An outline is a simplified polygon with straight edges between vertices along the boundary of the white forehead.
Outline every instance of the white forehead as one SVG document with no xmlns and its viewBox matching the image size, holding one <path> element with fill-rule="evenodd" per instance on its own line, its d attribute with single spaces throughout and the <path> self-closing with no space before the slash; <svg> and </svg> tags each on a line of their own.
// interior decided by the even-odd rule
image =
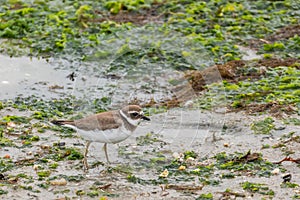
<svg viewBox="0 0 300 200">
<path fill-rule="evenodd" d="M 136 113 L 143 114 L 143 111 L 138 112 L 140 111 L 130 111 L 128 112 L 129 114 Z"/>
</svg>

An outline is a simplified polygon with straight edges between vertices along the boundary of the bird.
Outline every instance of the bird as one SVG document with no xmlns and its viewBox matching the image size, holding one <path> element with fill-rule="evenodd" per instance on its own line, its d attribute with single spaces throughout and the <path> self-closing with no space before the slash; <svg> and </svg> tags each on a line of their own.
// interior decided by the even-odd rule
<svg viewBox="0 0 300 200">
<path fill-rule="evenodd" d="M 150 118 L 144 115 L 141 107 L 137 105 L 128 105 L 118 110 L 114 110 L 91 115 L 77 120 L 52 120 L 51 122 L 52 124 L 61 126 L 68 127 L 78 132 L 78 133 L 86 142 L 86 143 L 83 161 L 84 169 L 88 171 L 89 167 L 87 161 L 87 156 L 89 147 L 92 142 L 104 143 L 103 149 L 106 157 L 107 163 L 110 163 L 107 152 L 107 144 L 110 143 L 114 144 L 122 141 L 126 139 L 134 132 L 142 120 L 150 121 Z"/>
</svg>

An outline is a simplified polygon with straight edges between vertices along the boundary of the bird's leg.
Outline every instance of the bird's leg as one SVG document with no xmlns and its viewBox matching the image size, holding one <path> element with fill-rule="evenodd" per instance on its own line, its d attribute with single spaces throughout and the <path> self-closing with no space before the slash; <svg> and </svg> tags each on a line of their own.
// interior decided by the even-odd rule
<svg viewBox="0 0 300 200">
<path fill-rule="evenodd" d="M 87 171 L 89 169 L 87 159 L 88 149 L 91 143 L 90 141 L 87 141 L 84 154 L 83 163 L 84 167 L 84 171 Z"/>
<path fill-rule="evenodd" d="M 105 143 L 103 147 L 108 164 L 109 162 L 110 164 L 109 158 L 108 160 L 107 147 L 107 143 Z"/>
</svg>

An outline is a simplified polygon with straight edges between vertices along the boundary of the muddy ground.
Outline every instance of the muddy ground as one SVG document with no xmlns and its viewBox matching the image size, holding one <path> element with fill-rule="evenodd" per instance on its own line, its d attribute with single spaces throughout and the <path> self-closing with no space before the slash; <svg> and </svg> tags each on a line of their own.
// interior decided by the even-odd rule
<svg viewBox="0 0 300 200">
<path fill-rule="evenodd" d="M 270 134 L 255 134 L 251 128 L 253 123 L 264 119 L 271 115 L 252 113 L 241 110 L 230 111 L 226 108 L 219 108 L 210 110 L 192 109 L 194 92 L 188 99 L 180 98 L 181 102 L 188 100 L 188 104 L 180 108 L 172 108 L 162 113 L 150 112 L 151 122 L 143 123 L 130 138 L 116 145 L 108 145 L 109 154 L 112 164 L 107 164 L 101 144 L 95 143 L 91 145 L 88 161 L 92 167 L 87 173 L 83 171 L 80 156 L 74 160 L 64 158 L 68 156 L 65 150 L 74 148 L 83 154 L 84 148 L 84 141 L 73 132 L 69 138 L 64 135 L 67 130 L 61 132 L 48 129 L 42 132 L 37 131 L 37 127 L 32 129 L 30 135 L 39 137 L 39 139 L 26 146 L 20 136 L 27 133 L 22 132 L 24 127 L 15 123 L 6 123 L 5 126 L 15 130 L 4 136 L 16 145 L 2 144 L 0 154 L 2 166 L 1 181 L 1 198 L 6 199 L 176 199 L 204 199 L 204 195 L 211 193 L 214 199 L 286 199 L 299 198 L 300 192 L 298 186 L 300 178 L 299 160 L 299 125 L 285 124 L 281 118 L 274 118 L 274 127 L 270 130 Z M 61 99 L 68 90 L 76 94 L 83 94 L 72 89 L 72 81 L 65 78 L 72 71 L 60 70 L 59 76 L 47 76 L 51 81 L 35 74 L 34 66 L 29 72 L 23 71 L 16 62 L 13 67 L 6 68 L 19 73 L 20 77 L 13 76 L 16 80 L 9 77 L 1 82 L 2 95 L 8 99 L 16 96 L 39 95 L 46 99 L 51 95 Z M 11 107 L 5 107 L 0 112 L 1 117 L 10 116 L 31 116 L 34 111 L 27 110 L 21 111 Z M 217 156 L 223 152 L 227 155 L 236 155 L 227 158 L 226 164 L 232 161 L 240 167 L 222 168 Z M 48 121 L 35 119 L 30 121 L 31 125 L 38 122 L 46 127 L 53 127 Z M 247 182 L 261 184 L 261 187 L 257 186 L 253 190 L 241 187 Z M 285 184 L 282 175 L 291 174 L 292 178 L 288 182 L 294 184 L 294 187 Z M 224 70 L 225 75 L 234 81 L 235 74 L 233 70 Z M 292 159 L 276 164 L 287 156 L 291 155 Z M 257 162 L 266 165 L 264 168 L 259 165 L 248 168 Z M 61 154 L 62 159 L 55 160 L 55 154 Z M 182 156 L 193 151 L 193 157 Z M 151 110 L 156 104 L 150 104 L 147 109 Z M 198 86 L 191 82 L 195 92 Z M 83 88 L 87 82 L 78 85 Z M 37 61 L 40 67 L 48 63 L 41 64 Z M 289 117 L 298 118 L 297 114 Z M 46 74 L 54 72 L 45 70 Z M 185 75 L 190 76 L 191 72 Z M 94 79 L 99 81 L 99 77 Z M 57 88 L 53 89 L 56 84 Z"/>
<path fill-rule="evenodd" d="M 151 122 L 142 124 L 135 133 L 127 140 L 117 145 L 108 145 L 109 153 L 112 164 L 106 164 L 102 144 L 92 143 L 88 160 L 90 164 L 95 163 L 94 167 L 87 172 L 83 171 L 80 160 L 70 161 L 59 161 L 57 169 L 51 170 L 51 177 L 62 177 L 52 180 L 42 179 L 37 176 L 37 167 L 44 164 L 30 164 L 30 161 L 34 162 L 38 159 L 33 155 L 40 154 L 41 158 L 47 151 L 47 147 L 59 142 L 65 143 L 65 147 L 76 147 L 84 151 L 83 141 L 79 137 L 67 138 L 62 138 L 56 133 L 50 130 L 39 134 L 41 139 L 31 147 L 23 150 L 13 147 L 2 147 L 1 156 L 10 155 L 14 164 L 19 163 L 16 169 L 2 173 L 6 177 L 14 177 L 21 173 L 32 177 L 30 181 L 24 178 L 2 180 L 2 190 L 9 191 L 1 197 L 7 199 L 45 199 L 45 195 L 49 199 L 89 199 L 94 198 L 83 193 L 80 197 L 79 191 L 90 191 L 92 186 L 98 189 L 100 196 L 108 196 L 104 199 L 193 199 L 204 193 L 212 193 L 215 199 L 256 199 L 265 197 L 267 199 L 286 199 L 300 192 L 297 188 L 282 188 L 283 181 L 282 174 L 291 173 L 293 183 L 299 183 L 299 168 L 295 162 L 283 162 L 279 167 L 287 171 L 273 174 L 269 177 L 260 177 L 250 171 L 232 171 L 235 176 L 231 179 L 225 179 L 221 177 L 227 170 L 214 169 L 208 180 L 218 181 L 219 185 L 203 185 L 196 176 L 191 176 L 189 181 L 176 180 L 170 174 L 170 183 L 156 185 L 128 182 L 128 173 L 145 180 L 156 179 L 162 171 L 157 170 L 172 161 L 177 154 L 193 150 L 198 156 L 189 164 L 185 170 L 193 170 L 196 166 L 207 165 L 214 162 L 213 156 L 221 152 L 232 153 L 249 151 L 262 154 L 262 159 L 272 162 L 280 161 L 285 157 L 283 151 L 286 147 L 290 151 L 294 151 L 293 158 L 299 158 L 299 142 L 291 140 L 287 142 L 285 147 L 280 148 L 261 148 L 266 145 L 273 146 L 281 142 L 280 138 L 285 134 L 296 132 L 294 136 L 299 135 L 298 127 L 289 125 L 283 125 L 280 121 L 276 121 L 276 127 L 281 130 L 272 131 L 272 135 L 255 135 L 249 127 L 252 122 L 265 116 L 249 116 L 242 112 L 225 114 L 218 112 L 211 112 L 186 109 L 172 109 L 165 113 L 151 116 Z M 275 195 L 264 195 L 251 192 L 241 189 L 241 184 L 246 181 L 264 184 L 271 190 L 275 191 Z M 140 145 L 138 138 L 151 132 L 157 140 L 152 140 Z M 1 116 L 12 114 L 23 115 L 29 114 L 11 110 L 1 110 Z M 149 161 L 159 155 L 163 155 L 165 159 L 160 162 L 155 162 L 149 165 Z M 40 186 L 50 182 L 50 186 L 44 189 Z M 225 193 L 226 189 L 230 189 L 233 194 Z M 226 132 L 222 129 L 225 124 L 227 128 Z M 14 135 L 8 138 L 14 139 Z M 31 188 L 25 190 L 25 186 Z"/>
</svg>

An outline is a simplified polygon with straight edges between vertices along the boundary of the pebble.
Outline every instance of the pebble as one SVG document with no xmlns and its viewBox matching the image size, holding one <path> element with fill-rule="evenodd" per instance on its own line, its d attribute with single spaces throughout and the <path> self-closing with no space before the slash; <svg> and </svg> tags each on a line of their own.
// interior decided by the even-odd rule
<svg viewBox="0 0 300 200">
<path fill-rule="evenodd" d="M 231 145 L 228 143 L 224 143 L 223 146 L 225 147 L 229 147 Z"/>
<path fill-rule="evenodd" d="M 278 175 L 280 173 L 280 169 L 278 168 L 274 168 L 276 169 L 272 170 L 271 174 L 276 175 Z"/>
<path fill-rule="evenodd" d="M 41 145 L 41 147 L 40 145 L 41 149 L 50 149 L 50 146 L 48 145 Z"/>
<path fill-rule="evenodd" d="M 41 165 L 33 165 L 33 169 L 36 171 L 41 168 Z"/>
<path fill-rule="evenodd" d="M 167 169 L 166 169 L 158 176 L 165 178 L 169 175 L 169 173 Z"/>
<path fill-rule="evenodd" d="M 186 160 L 187 163 L 192 163 L 195 159 L 192 157 L 188 157 Z"/>
<path fill-rule="evenodd" d="M 7 125 L 9 127 L 15 128 L 16 126 L 17 125 L 13 122 L 8 122 Z"/>
<path fill-rule="evenodd" d="M 67 183 L 66 179 L 63 178 L 59 179 L 50 181 L 50 184 L 56 186 L 63 186 L 67 184 Z"/>
<path fill-rule="evenodd" d="M 8 154 L 7 154 L 2 157 L 5 159 L 10 159 L 12 157 Z"/>
<path fill-rule="evenodd" d="M 178 159 L 180 156 L 181 155 L 177 152 L 175 152 L 172 154 L 173 158 Z"/>
</svg>

